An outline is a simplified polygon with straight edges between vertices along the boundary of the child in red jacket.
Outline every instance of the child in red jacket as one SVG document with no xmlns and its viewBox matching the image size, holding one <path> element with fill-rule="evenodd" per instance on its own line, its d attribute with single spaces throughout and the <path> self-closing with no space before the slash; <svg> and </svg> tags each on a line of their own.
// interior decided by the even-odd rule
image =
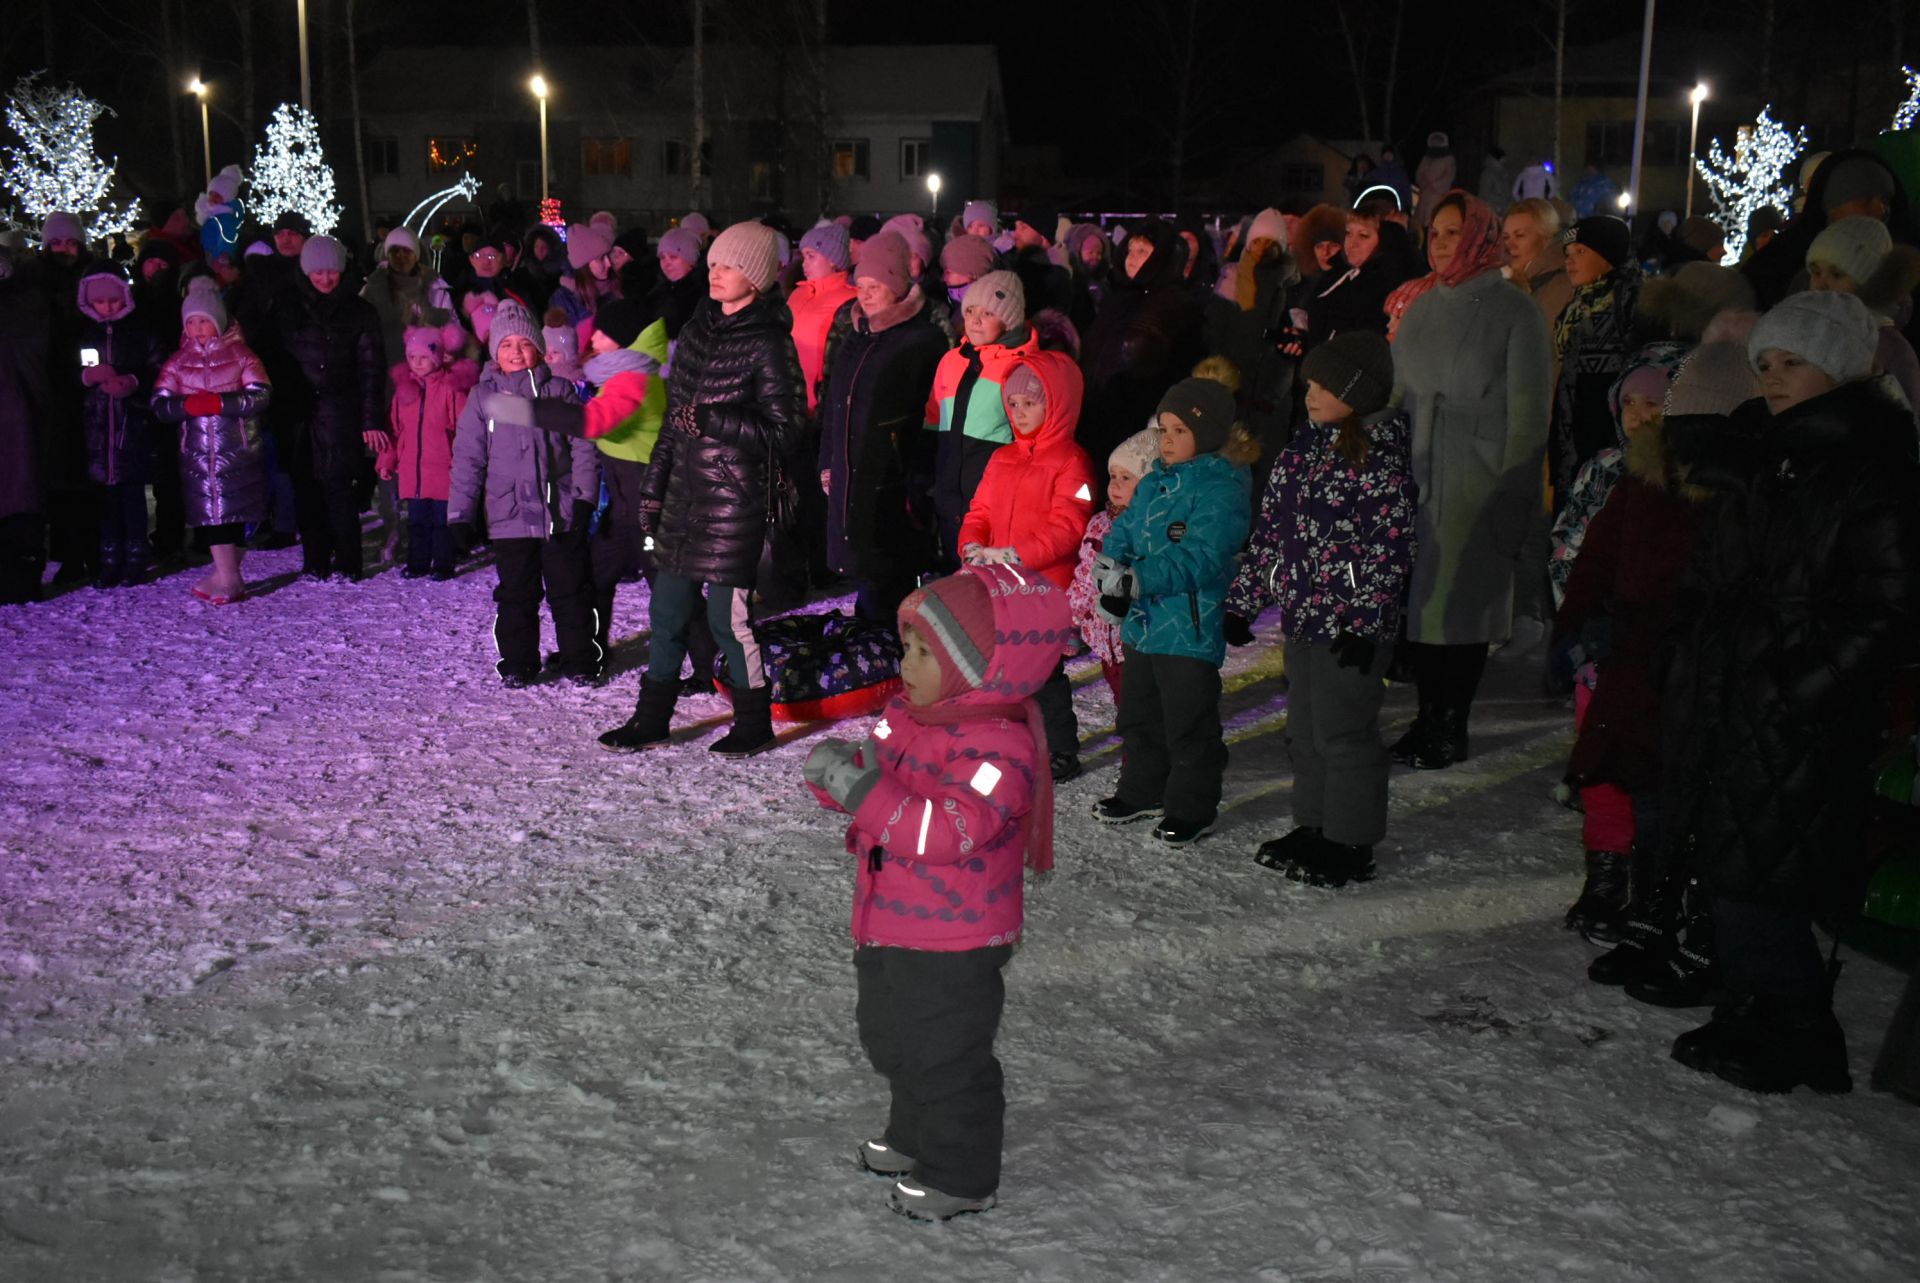
<svg viewBox="0 0 1920 1283">
<path fill-rule="evenodd" d="M 409 326 L 404 332 L 405 361 L 390 371 L 394 390 L 390 405 L 388 443 L 378 454 L 375 467 L 381 479 L 398 479 L 398 497 L 406 502 L 409 534 L 403 578 L 416 579 L 431 574 L 436 581 L 452 579 L 457 556 L 447 518 L 453 440 L 459 417 L 480 373 L 476 361 L 456 358 L 466 339 L 457 323 L 441 327 Z"/>
<path fill-rule="evenodd" d="M 896 1179 L 888 1195 L 892 1209 L 915 1218 L 940 1220 L 993 1207 L 1000 1173 L 1005 1101 L 993 1042 L 1005 1001 L 1001 970 L 1022 930 L 1024 865 L 1042 871 L 1052 866 L 1052 783 L 1042 767 L 1044 735 L 1032 697 L 1053 670 L 1072 632 L 1064 595 L 1043 579 L 995 564 L 964 569 L 911 594 L 900 608 L 902 694 L 893 699 L 867 741 L 824 740 L 808 757 L 804 775 L 823 804 L 853 816 L 845 847 L 859 859 L 853 918 L 859 1033 L 873 1066 L 890 1080 L 891 1106 L 885 1134 L 860 1146 L 859 1160 L 868 1171 Z"/>
<path fill-rule="evenodd" d="M 1009 370 L 1002 385 L 1002 398 L 1016 439 L 993 453 L 959 531 L 961 559 L 969 565 L 1006 564 L 1037 573 L 1065 591 L 1072 586 L 1079 548 L 1093 514 L 1092 473 L 1087 457 L 1074 438 L 1084 391 L 1083 375 L 1070 355 L 1052 350 L 1023 354 Z M 1035 697 L 1046 721 L 1051 774 L 1056 783 L 1079 776 L 1079 730 L 1072 703 L 1072 691 L 1062 663 Z"/>
</svg>

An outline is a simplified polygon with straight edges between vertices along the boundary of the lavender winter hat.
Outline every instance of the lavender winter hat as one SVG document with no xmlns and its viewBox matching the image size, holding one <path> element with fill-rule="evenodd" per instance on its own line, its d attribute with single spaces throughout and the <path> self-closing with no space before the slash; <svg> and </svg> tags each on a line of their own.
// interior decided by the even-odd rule
<svg viewBox="0 0 1920 1283">
<path fill-rule="evenodd" d="M 826 223 L 811 229 L 801 239 L 801 250 L 812 250 L 820 254 L 838 270 L 845 271 L 851 266 L 851 260 L 847 228 L 836 223 Z"/>
<path fill-rule="evenodd" d="M 702 247 L 699 235 L 684 227 L 671 229 L 660 238 L 657 248 L 657 255 L 673 255 L 692 265 L 698 265 L 702 258 Z"/>
<path fill-rule="evenodd" d="M 323 235 L 309 238 L 302 248 L 299 258 L 301 271 L 306 274 L 318 272 L 344 272 L 347 259 L 345 247 L 337 239 Z"/>
</svg>

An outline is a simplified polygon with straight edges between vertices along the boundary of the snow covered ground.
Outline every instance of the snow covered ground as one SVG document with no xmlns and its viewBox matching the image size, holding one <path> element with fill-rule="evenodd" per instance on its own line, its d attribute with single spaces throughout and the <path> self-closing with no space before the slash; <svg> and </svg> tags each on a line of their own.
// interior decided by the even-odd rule
<svg viewBox="0 0 1920 1283">
<path fill-rule="evenodd" d="M 357 587 L 305 583 L 294 551 L 248 558 L 265 595 L 227 610 L 194 604 L 183 578 L 0 613 L 0 1280 L 939 1280 L 1911 1280 L 1920 1274 L 1920 1111 L 1864 1088 L 1900 977 L 1855 958 L 1840 994 L 1860 1090 L 1845 1098 L 1755 1098 L 1669 1062 L 1667 1044 L 1698 1017 L 1644 1008 L 1583 979 L 1591 950 L 1557 925 L 1577 885 L 1578 821 L 1546 797 L 1571 739 L 1565 715 L 1495 664 L 1465 767 L 1393 781 L 1394 826 L 1375 884 L 1329 895 L 1290 884 L 1249 862 L 1256 842 L 1285 829 L 1289 792 L 1275 651 L 1229 661 L 1232 762 L 1222 831 L 1184 854 L 1097 827 L 1085 811 L 1113 782 L 1112 706 L 1094 670 L 1078 670 L 1090 774 L 1061 791 L 1058 874 L 1033 889 L 1000 1045 L 1012 1102 L 1001 1208 L 945 1227 L 912 1224 L 883 1209 L 884 1184 L 851 1168 L 850 1146 L 879 1123 L 885 1094 L 856 1045 L 847 923 L 852 878 L 836 818 L 813 806 L 798 778 L 811 727 L 744 766 L 711 761 L 703 742 L 726 713 L 718 697 L 683 702 L 679 745 L 641 758 L 608 755 L 592 739 L 629 711 L 644 641 L 625 640 L 611 688 L 501 690 L 490 668 L 490 569 L 438 585 L 385 574 Z M 619 635 L 641 627 L 644 589 L 623 590 Z"/>
</svg>

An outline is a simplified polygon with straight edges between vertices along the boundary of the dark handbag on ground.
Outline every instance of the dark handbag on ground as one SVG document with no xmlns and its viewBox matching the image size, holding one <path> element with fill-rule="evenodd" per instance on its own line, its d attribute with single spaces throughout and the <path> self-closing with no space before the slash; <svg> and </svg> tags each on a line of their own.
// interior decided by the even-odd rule
<svg viewBox="0 0 1920 1283">
<path fill-rule="evenodd" d="M 890 625 L 835 613 L 789 615 L 752 625 L 772 691 L 772 715 L 777 721 L 800 722 L 858 717 L 876 713 L 900 687 L 899 670 L 902 648 L 896 629 Z M 716 677 L 726 681 L 725 654 L 716 657 Z"/>
</svg>

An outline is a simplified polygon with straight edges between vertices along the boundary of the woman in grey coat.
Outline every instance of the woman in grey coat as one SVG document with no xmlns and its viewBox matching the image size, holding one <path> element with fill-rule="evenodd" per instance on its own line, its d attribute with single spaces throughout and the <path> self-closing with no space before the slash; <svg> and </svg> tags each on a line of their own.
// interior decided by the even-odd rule
<svg viewBox="0 0 1920 1283">
<path fill-rule="evenodd" d="M 1388 302 L 1389 317 L 1397 319 L 1394 347 L 1398 400 L 1413 422 L 1413 473 L 1418 487 L 1417 546 L 1407 606 L 1407 651 L 1418 688 L 1420 711 L 1412 729 L 1393 748 L 1396 758 L 1422 769 L 1441 769 L 1467 757 L 1467 720 L 1491 644 L 1508 635 L 1514 582 L 1530 523 L 1542 503 L 1542 478 L 1552 380 L 1552 344 L 1535 301 L 1502 277 L 1498 219 L 1485 203 L 1456 189 L 1433 212 L 1429 243 L 1430 275 L 1401 288 Z"/>
</svg>

